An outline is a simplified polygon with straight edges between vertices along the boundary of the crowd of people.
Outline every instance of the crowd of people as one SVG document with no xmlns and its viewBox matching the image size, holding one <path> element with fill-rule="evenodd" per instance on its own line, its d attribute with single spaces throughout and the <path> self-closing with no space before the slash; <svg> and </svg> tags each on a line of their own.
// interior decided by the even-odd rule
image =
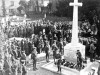
<svg viewBox="0 0 100 75">
<path fill-rule="evenodd" d="M 12 26 L 11 25 L 7 26 L 4 28 L 4 32 L 8 35 L 9 38 L 14 37 L 30 38 L 31 38 L 31 41 L 33 41 L 36 48 L 38 45 L 38 48 L 41 44 L 41 42 L 43 46 L 44 40 L 50 41 L 49 42 L 51 47 L 52 43 L 53 45 L 53 40 L 57 40 L 57 43 L 59 40 L 59 43 L 61 38 L 62 40 L 62 41 L 70 43 L 68 42 L 72 42 L 71 41 L 72 27 L 71 22 L 56 22 L 48 21 L 38 20 L 40 21 L 32 22 L 27 22 L 26 24 L 22 25 L 21 24 Z M 96 39 L 97 29 L 95 23 L 94 25 L 90 25 L 88 21 L 83 21 L 85 22 L 81 22 L 79 25 L 79 41 L 85 45 L 88 43 L 88 45 L 90 41 L 91 43 L 91 40 L 97 41 Z M 38 53 L 40 53 L 39 50 Z M 31 35 L 34 34 L 33 36 Z M 93 38 L 90 37 L 92 36 Z"/>
<path fill-rule="evenodd" d="M 13 64 L 9 67 L 13 67 L 12 70 L 11 69 L 9 70 L 13 72 L 16 73 L 19 69 L 23 69 L 22 70 L 22 73 L 26 73 L 27 73 L 25 65 L 27 64 L 26 57 L 27 55 L 28 57 L 31 53 L 31 59 L 33 59 L 33 70 L 37 70 L 36 63 L 36 59 L 37 54 L 44 53 L 46 53 L 46 61 L 49 62 L 50 51 L 51 53 L 52 51 L 53 55 L 54 63 L 56 63 L 55 59 L 62 55 L 64 54 L 64 47 L 67 43 L 71 42 L 72 26 L 72 22 L 55 22 L 43 20 L 37 20 L 39 21 L 31 22 L 27 22 L 24 24 L 15 25 L 11 26 L 9 22 L 8 26 L 5 26 L 5 28 L 3 28 L 4 33 L 7 34 L 9 39 L 13 37 L 19 37 L 23 39 L 20 41 L 19 41 L 14 38 L 14 40 L 12 41 L 9 40 L 7 48 L 7 51 L 10 57 L 11 62 L 9 63 Z M 79 24 L 79 42 L 86 46 L 85 52 L 86 50 L 86 56 L 87 56 L 91 53 L 92 55 L 90 57 L 92 62 L 96 53 L 95 51 L 96 47 L 97 39 L 96 40 L 97 29 L 95 23 L 94 25 L 90 25 L 88 21 L 84 21 Z M 58 71 L 61 71 L 60 65 L 61 67 L 61 57 L 60 58 L 58 61 Z M 14 68 L 18 68 L 17 69 L 16 71 L 13 70 Z M 62 63 L 64 65 L 68 65 L 67 61 L 66 64 L 64 64 Z M 15 63 L 20 63 L 18 64 L 15 65 Z M 20 64 L 22 64 L 21 68 L 20 67 Z M 20 61 L 20 62 L 17 61 L 21 60 Z M 57 56 L 58 53 L 58 57 Z M 71 65 L 73 65 L 72 63 Z M 15 75 L 14 73 L 13 75 Z"/>
</svg>

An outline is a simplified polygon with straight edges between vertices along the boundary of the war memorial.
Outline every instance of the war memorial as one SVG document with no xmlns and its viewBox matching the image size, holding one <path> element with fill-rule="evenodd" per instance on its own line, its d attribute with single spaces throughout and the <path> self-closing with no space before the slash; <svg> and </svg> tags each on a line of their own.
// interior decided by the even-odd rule
<svg viewBox="0 0 100 75">
<path fill-rule="evenodd" d="M 4 15 L 0 18 L 0 75 L 99 75 L 100 62 L 99 45 L 100 47 L 98 40 L 100 41 L 100 39 L 98 35 L 100 35 L 99 16 L 94 14 L 97 12 L 93 10 L 93 12 L 89 10 L 88 12 L 91 16 L 87 16 L 91 18 L 90 21 L 93 17 L 93 23 L 92 25 L 88 18 L 86 17 L 87 15 L 83 13 L 84 11 L 86 14 L 86 10 L 91 8 L 92 6 L 92 2 L 96 0 L 90 1 L 91 4 L 88 3 L 90 7 L 87 7 L 86 4 L 85 0 L 84 1 L 72 0 L 75 2 L 71 2 L 70 0 L 18 0 L 18 2 L 14 1 L 16 0 L 11 1 L 2 0 L 2 12 L 0 12 Z M 8 1 L 8 4 L 11 3 L 7 10 L 7 6 L 5 5 Z M 85 7 L 85 5 L 87 9 L 82 12 Z M 61 7 L 63 6 L 63 5 L 67 7 Z M 67 8 L 67 12 L 65 9 Z M 95 15 L 94 17 L 91 15 Z M 94 6 L 93 8 L 90 9 L 94 9 Z"/>
<path fill-rule="evenodd" d="M 78 23 L 79 25 L 78 20 L 78 7 L 84 5 L 82 3 L 78 3 L 78 0 L 74 0 L 74 3 L 71 3 L 68 5 L 73 6 L 73 15 L 72 28 L 72 32 L 71 43 L 69 43 L 65 46 L 64 47 L 64 54 L 63 59 L 67 59 L 65 60 L 72 63 L 75 65 L 77 62 L 77 58 L 76 53 L 78 49 L 80 52 L 81 52 L 83 60 L 85 60 L 85 45 L 84 45 L 80 43 L 79 42 L 78 31 L 79 33 L 78 27 Z M 64 75 L 68 75 L 66 74 L 71 75 L 88 75 L 92 68 L 96 70 L 98 69 L 96 69 L 98 65 L 98 63 L 96 62 L 92 63 L 87 60 L 87 63 L 84 64 L 84 68 L 80 70 L 76 69 L 78 68 L 72 67 L 64 67 L 66 66 L 62 65 L 62 73 L 60 74 Z M 55 72 L 56 72 L 55 69 L 56 71 L 56 67 L 53 62 L 51 62 L 47 64 L 42 66 L 42 68 Z"/>
</svg>

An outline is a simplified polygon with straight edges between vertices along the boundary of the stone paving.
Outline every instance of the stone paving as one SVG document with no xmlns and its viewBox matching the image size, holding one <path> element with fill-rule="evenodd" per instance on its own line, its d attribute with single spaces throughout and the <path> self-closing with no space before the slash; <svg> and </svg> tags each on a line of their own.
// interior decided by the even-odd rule
<svg viewBox="0 0 100 75">
<path fill-rule="evenodd" d="M 67 67 L 66 68 L 62 66 L 62 70 L 61 75 L 79 75 L 79 71 L 75 70 L 76 69 L 71 69 Z M 57 66 L 53 64 L 55 63 L 51 62 L 50 63 L 46 63 L 48 64 L 42 66 L 42 68 L 53 72 L 56 73 L 57 73 Z"/>
<path fill-rule="evenodd" d="M 58 73 L 57 70 L 57 66 L 54 65 L 52 57 L 51 56 L 50 61 L 48 64 L 45 60 L 45 54 L 43 53 L 38 55 L 39 59 L 38 60 L 42 58 L 42 61 L 38 61 L 37 64 L 37 66 L 38 70 L 34 71 L 33 71 L 32 67 L 32 63 L 30 63 L 27 67 L 28 72 L 27 75 L 80 75 L 78 74 L 83 75 L 85 75 L 83 74 L 88 75 L 86 74 L 90 72 L 92 67 L 96 68 L 97 70 L 98 63 L 97 62 L 93 62 L 93 63 L 89 61 L 89 58 L 87 63 L 88 67 L 87 65 L 86 68 L 84 70 L 80 71 L 80 74 L 78 71 L 69 69 L 70 68 L 62 68 L 62 73 Z"/>
<path fill-rule="evenodd" d="M 46 61 L 41 61 L 43 62 L 38 62 L 37 65 L 38 70 L 34 71 L 32 69 L 32 65 L 31 65 L 27 67 L 28 71 L 28 74 L 26 75 L 62 75 L 58 73 L 57 73 L 47 70 L 46 70 L 40 67 L 45 64 L 46 64 Z"/>
</svg>

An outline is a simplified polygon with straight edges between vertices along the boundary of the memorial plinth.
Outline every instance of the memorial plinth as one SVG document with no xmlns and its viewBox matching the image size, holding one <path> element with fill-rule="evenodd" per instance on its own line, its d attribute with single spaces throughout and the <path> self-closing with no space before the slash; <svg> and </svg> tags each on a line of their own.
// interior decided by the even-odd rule
<svg viewBox="0 0 100 75">
<path fill-rule="evenodd" d="M 67 44 L 64 48 L 64 58 L 68 61 L 75 63 L 77 63 L 77 59 L 76 54 L 77 50 L 80 50 L 81 53 L 83 58 L 85 58 L 85 46 L 80 43 L 76 43 L 76 45 L 75 45 L 71 43 Z"/>
<path fill-rule="evenodd" d="M 78 6 L 82 6 L 82 3 L 78 3 L 78 0 L 74 0 L 74 3 L 70 3 L 70 6 L 73 6 L 73 19 L 72 32 L 72 36 L 71 43 L 67 44 L 64 48 L 64 53 L 65 59 L 68 59 L 66 60 L 74 63 L 76 63 L 77 59 L 76 55 L 76 51 L 79 50 L 81 53 L 83 58 L 85 58 L 85 46 L 80 43 L 79 44 L 78 31 L 79 31 L 78 28 Z"/>
<path fill-rule="evenodd" d="M 75 69 L 71 69 L 67 67 L 61 66 L 62 70 L 61 73 L 58 73 L 57 70 L 57 66 L 53 63 L 55 62 L 52 62 L 48 63 L 40 67 L 46 70 L 54 73 L 54 74 L 63 75 L 80 75 L 80 72 Z"/>
</svg>

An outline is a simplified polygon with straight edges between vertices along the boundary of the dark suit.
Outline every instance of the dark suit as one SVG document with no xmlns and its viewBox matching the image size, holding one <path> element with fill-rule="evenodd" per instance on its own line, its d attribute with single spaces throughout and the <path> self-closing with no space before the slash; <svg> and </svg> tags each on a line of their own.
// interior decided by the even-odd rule
<svg viewBox="0 0 100 75">
<path fill-rule="evenodd" d="M 47 63 L 49 60 L 49 47 L 46 45 L 45 47 L 46 59 Z"/>
<path fill-rule="evenodd" d="M 78 68 L 81 68 L 82 66 L 82 56 L 80 52 L 77 52 L 77 64 Z"/>
<path fill-rule="evenodd" d="M 22 40 L 21 42 L 21 51 L 25 50 L 24 49 L 24 44 Z"/>
<path fill-rule="evenodd" d="M 91 44 L 90 47 L 90 54 L 91 52 L 90 57 L 90 61 L 93 61 L 94 57 L 94 54 L 95 48 L 94 44 Z"/>
</svg>

